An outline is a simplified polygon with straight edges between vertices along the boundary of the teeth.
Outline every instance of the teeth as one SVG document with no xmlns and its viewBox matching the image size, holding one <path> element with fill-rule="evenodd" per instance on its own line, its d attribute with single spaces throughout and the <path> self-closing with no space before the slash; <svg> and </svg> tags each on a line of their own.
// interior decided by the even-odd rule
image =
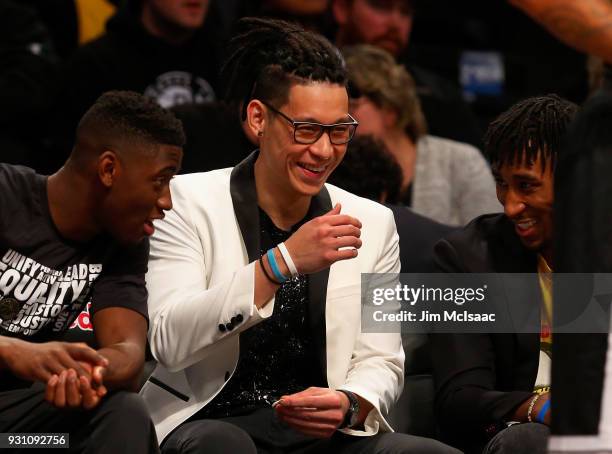
<svg viewBox="0 0 612 454">
<path fill-rule="evenodd" d="M 325 167 L 317 167 L 311 166 L 304 164 L 300 164 L 302 167 L 308 170 L 315 172 L 321 172 L 325 170 Z"/>
<path fill-rule="evenodd" d="M 532 221 L 529 221 L 517 223 L 517 225 L 520 229 L 525 230 L 531 227 L 536 224 L 536 221 L 530 220 Z"/>
</svg>

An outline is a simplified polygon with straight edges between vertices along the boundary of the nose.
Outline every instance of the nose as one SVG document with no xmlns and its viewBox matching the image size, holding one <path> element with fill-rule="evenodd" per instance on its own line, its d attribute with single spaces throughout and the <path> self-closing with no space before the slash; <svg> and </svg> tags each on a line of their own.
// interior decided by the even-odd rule
<svg viewBox="0 0 612 454">
<path fill-rule="evenodd" d="M 165 211 L 171 210 L 173 205 L 172 202 L 171 194 L 169 186 L 167 186 L 163 193 L 160 196 L 157 201 L 157 206 L 162 212 Z"/>
<path fill-rule="evenodd" d="M 508 190 L 504 195 L 503 199 L 500 200 L 504 207 L 504 212 L 508 218 L 512 219 L 518 217 L 525 209 L 526 205 L 518 195 L 512 190 Z"/>
<path fill-rule="evenodd" d="M 330 159 L 333 154 L 333 145 L 330 138 L 329 134 L 330 130 L 326 130 L 317 141 L 313 143 L 310 147 L 311 152 L 322 160 L 326 160 Z"/>
</svg>

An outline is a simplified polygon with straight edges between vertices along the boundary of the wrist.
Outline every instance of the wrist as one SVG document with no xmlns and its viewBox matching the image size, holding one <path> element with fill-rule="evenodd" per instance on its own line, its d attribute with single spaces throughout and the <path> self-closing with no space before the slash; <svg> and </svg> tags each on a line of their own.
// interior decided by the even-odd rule
<svg viewBox="0 0 612 454">
<path fill-rule="evenodd" d="M 273 248 L 273 253 L 277 264 L 279 269 L 283 276 L 288 276 L 290 280 L 290 278 L 292 274 L 278 247 L 274 247 L 276 248 Z"/>
<path fill-rule="evenodd" d="M 345 416 L 343 421 L 339 427 L 340 429 L 345 428 L 350 428 L 354 427 L 359 424 L 360 408 L 360 403 L 358 397 L 353 393 L 349 391 L 343 390 L 336 390 L 340 393 L 343 394 L 348 402 L 348 406 L 344 413 Z"/>
<path fill-rule="evenodd" d="M 9 369 L 8 362 L 8 358 L 11 352 L 14 347 L 15 343 L 19 341 L 18 339 L 15 339 L 4 336 L 0 336 L 0 369 Z"/>
</svg>

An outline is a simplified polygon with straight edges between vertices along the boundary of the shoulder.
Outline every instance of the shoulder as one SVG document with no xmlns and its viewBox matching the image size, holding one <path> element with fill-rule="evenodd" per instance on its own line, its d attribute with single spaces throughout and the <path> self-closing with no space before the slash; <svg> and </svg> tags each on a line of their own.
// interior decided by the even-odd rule
<svg viewBox="0 0 612 454">
<path fill-rule="evenodd" d="M 428 135 L 420 139 L 417 147 L 427 149 L 427 153 L 433 153 L 438 155 L 442 154 L 448 158 L 453 160 L 474 159 L 485 161 L 480 151 L 472 145 L 466 143 L 440 137 Z"/>
<path fill-rule="evenodd" d="M 436 261 L 443 269 L 458 272 L 528 272 L 532 269 L 535 255 L 522 245 L 514 229 L 513 223 L 502 213 L 484 215 L 477 217 L 463 228 L 450 234 L 436 244 L 435 249 Z"/>
<path fill-rule="evenodd" d="M 3 195 L 8 195 L 15 191 L 25 190 L 29 190 L 38 178 L 43 178 L 33 170 L 27 167 L 0 163 L 0 193 Z"/>
<path fill-rule="evenodd" d="M 173 199 L 178 198 L 191 204 L 200 204 L 213 202 L 214 197 L 224 193 L 229 194 L 231 168 L 226 168 L 207 172 L 203 172 L 184 174 L 176 176 L 171 182 L 170 188 Z"/>
<path fill-rule="evenodd" d="M 459 248 L 468 248 L 471 244 L 479 242 L 488 242 L 497 240 L 512 233 L 513 228 L 510 220 L 502 213 L 488 214 L 477 217 L 470 222 L 464 227 L 449 234 L 445 240 Z"/>
</svg>

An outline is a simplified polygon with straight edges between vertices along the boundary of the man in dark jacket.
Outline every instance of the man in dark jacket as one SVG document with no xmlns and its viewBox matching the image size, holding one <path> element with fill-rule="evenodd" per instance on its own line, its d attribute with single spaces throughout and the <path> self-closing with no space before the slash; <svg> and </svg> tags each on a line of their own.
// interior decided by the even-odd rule
<svg viewBox="0 0 612 454">
<path fill-rule="evenodd" d="M 512 107 L 491 124 L 485 138 L 486 147 L 491 159 L 497 184 L 497 195 L 504 208 L 504 214 L 480 216 L 464 228 L 436 245 L 436 261 L 443 271 L 454 273 L 468 272 L 483 273 L 538 273 L 528 300 L 541 306 L 540 333 L 516 334 L 436 334 L 431 336 L 436 390 L 436 412 L 440 427 L 446 440 L 472 453 L 545 453 L 550 417 L 550 387 L 552 307 L 550 275 L 553 268 L 553 175 L 561 140 L 576 110 L 574 105 L 554 95 L 526 99 Z"/>
</svg>

